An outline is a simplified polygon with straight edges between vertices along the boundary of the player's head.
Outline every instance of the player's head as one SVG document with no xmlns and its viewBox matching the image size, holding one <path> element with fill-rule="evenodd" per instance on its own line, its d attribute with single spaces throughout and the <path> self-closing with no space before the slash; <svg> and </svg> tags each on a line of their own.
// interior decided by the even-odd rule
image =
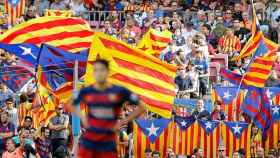
<svg viewBox="0 0 280 158">
<path fill-rule="evenodd" d="M 108 78 L 109 70 L 109 62 L 107 60 L 101 59 L 97 59 L 94 63 L 94 78 L 95 78 L 97 83 L 102 83 L 106 82 L 107 76 Z"/>
</svg>

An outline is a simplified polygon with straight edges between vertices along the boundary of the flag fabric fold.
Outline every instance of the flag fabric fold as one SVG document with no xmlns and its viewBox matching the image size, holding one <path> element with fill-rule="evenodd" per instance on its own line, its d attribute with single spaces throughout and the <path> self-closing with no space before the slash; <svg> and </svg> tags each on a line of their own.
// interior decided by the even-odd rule
<svg viewBox="0 0 280 158">
<path fill-rule="evenodd" d="M 176 67 L 169 64 L 163 62 L 151 55 L 147 54 L 140 50 L 132 47 L 127 44 L 107 35 L 103 33 L 95 32 L 92 43 L 88 60 L 91 62 L 95 61 L 98 57 L 109 61 L 110 65 L 110 71 L 109 82 L 120 85 L 126 87 L 135 93 L 138 94 L 142 101 L 146 103 L 149 110 L 158 114 L 166 118 L 170 118 L 175 95 L 175 87 L 174 80 L 176 73 Z M 87 71 L 85 77 L 85 81 L 86 85 L 94 83 L 94 78 L 92 78 L 93 68 L 92 64 L 87 64 Z"/>
<path fill-rule="evenodd" d="M 0 37 L 0 42 L 8 44 L 14 44 L 25 43 L 34 44 L 39 46 L 43 43 L 45 43 L 64 50 L 72 52 L 77 52 L 81 51 L 85 49 L 89 49 L 91 44 L 93 34 L 94 34 L 89 25 L 86 21 L 80 18 L 61 17 L 55 16 L 50 16 L 48 17 L 42 17 L 36 18 L 20 24 L 10 29 L 6 32 Z"/>
</svg>

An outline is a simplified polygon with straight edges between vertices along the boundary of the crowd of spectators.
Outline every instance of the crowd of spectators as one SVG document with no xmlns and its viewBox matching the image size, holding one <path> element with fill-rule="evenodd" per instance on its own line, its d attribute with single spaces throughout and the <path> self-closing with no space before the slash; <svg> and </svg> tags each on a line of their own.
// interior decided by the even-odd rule
<svg viewBox="0 0 280 158">
<path fill-rule="evenodd" d="M 160 31 L 172 31 L 172 41 L 161 53 L 161 59 L 167 62 L 178 66 L 177 76 L 175 80 L 177 87 L 177 98 L 183 99 L 188 98 L 206 98 L 213 84 L 217 83 L 226 84 L 218 80 L 211 83 L 209 79 L 211 58 L 218 54 L 227 55 L 229 59 L 238 55 L 240 51 L 251 35 L 252 11 L 250 1 L 242 0 L 229 0 L 225 1 L 217 0 L 110 0 L 106 1 L 98 0 L 56 0 L 52 1 L 46 0 L 27 0 L 26 14 L 16 22 L 20 23 L 44 15 L 45 9 L 64 10 L 72 10 L 74 16 L 85 18 L 91 23 L 98 21 L 98 28 L 92 24 L 94 29 L 113 36 L 130 44 L 136 46 L 146 32 L 151 28 Z M 31 105 L 33 94 L 21 95 L 20 100 L 2 83 L 0 87 L 0 102 L 1 106 L 0 123 L 0 152 L 4 158 L 40 157 L 44 158 L 55 157 L 70 157 L 71 146 L 69 116 L 63 112 L 63 105 L 57 105 L 56 114 L 50 121 L 49 125 L 35 128 Z M 280 0 L 273 1 L 267 0 L 255 0 L 255 7 L 261 29 L 266 37 L 277 43 L 279 39 L 280 23 Z M 228 120 L 219 101 L 215 102 L 212 112 L 205 110 L 203 100 L 199 99 L 197 103 L 197 107 L 191 115 L 197 119 Z M 128 149 L 121 155 L 133 155 L 131 124 L 130 124 L 120 132 L 120 143 Z M 239 61 L 229 62 L 228 67 L 236 73 L 243 74 L 250 61 L 249 57 Z M 252 145 L 254 156 L 264 157 L 263 151 L 261 147 L 258 128 L 252 130 L 254 141 Z M 280 66 L 279 56 L 266 86 L 279 86 Z M 7 66 L 17 64 L 18 60 L 15 56 L 0 50 L 0 66 Z M 4 13 L 0 19 L 1 33 L 12 27 L 7 23 L 7 17 Z M 146 157 L 160 157 L 161 153 L 146 148 Z M 192 157 L 203 157 L 203 149 L 194 149 Z M 232 152 L 232 157 L 241 157 L 245 155 L 243 150 Z M 270 156 L 275 158 L 280 149 L 271 149 Z M 168 149 L 168 158 L 176 157 L 173 150 Z M 225 157 L 224 153 L 225 149 L 222 146 L 219 150 L 220 157 Z M 127 107 L 123 116 L 133 111 L 133 107 Z M 250 122 L 249 118 L 242 116 L 244 122 Z M 0 11 L 4 9 L 2 5 Z"/>
</svg>

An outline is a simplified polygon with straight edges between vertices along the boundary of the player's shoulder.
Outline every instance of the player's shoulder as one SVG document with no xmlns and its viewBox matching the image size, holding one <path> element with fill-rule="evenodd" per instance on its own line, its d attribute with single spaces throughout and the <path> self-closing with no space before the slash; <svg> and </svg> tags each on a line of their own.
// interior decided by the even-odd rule
<svg viewBox="0 0 280 158">
<path fill-rule="evenodd" d="M 114 91 L 128 91 L 128 89 L 122 86 L 117 85 L 113 84 L 112 83 L 111 89 Z"/>
</svg>

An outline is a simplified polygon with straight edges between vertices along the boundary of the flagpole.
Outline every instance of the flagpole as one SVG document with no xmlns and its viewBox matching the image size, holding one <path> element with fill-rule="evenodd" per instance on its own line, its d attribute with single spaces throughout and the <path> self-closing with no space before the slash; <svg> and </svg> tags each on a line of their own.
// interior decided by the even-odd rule
<svg viewBox="0 0 280 158">
<path fill-rule="evenodd" d="M 73 137 L 74 141 L 73 139 L 74 145 L 73 143 L 72 155 L 73 153 L 75 158 L 76 157 L 78 144 L 78 141 L 80 133 L 80 118 L 76 115 L 72 113 L 72 131 Z M 73 79 L 74 77 L 73 84 L 73 95 L 74 97 L 77 96 L 78 92 L 78 86 L 77 88 L 78 80 L 78 62 L 79 61 L 75 60 L 74 64 L 74 68 Z M 75 107 L 78 112 L 80 112 L 80 106 L 77 106 Z"/>
</svg>

